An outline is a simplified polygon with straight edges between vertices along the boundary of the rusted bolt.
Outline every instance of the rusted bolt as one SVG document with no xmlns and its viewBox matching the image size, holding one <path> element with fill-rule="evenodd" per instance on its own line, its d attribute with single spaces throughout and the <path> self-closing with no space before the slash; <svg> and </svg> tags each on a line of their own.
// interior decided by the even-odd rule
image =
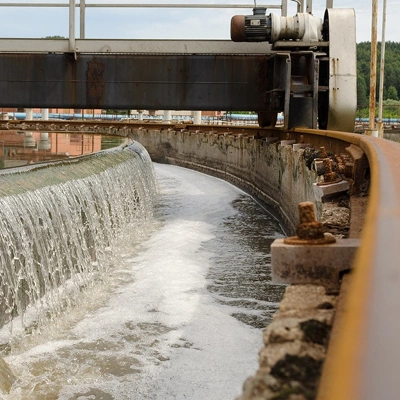
<svg viewBox="0 0 400 400">
<path fill-rule="evenodd" d="M 298 204 L 299 219 L 301 224 L 304 223 L 314 222 L 315 218 L 314 207 L 312 202 L 302 202 Z"/>
<path fill-rule="evenodd" d="M 329 158 L 323 160 L 325 171 L 324 178 L 324 182 L 333 182 L 337 180 L 337 176 L 336 172 L 333 172 L 332 167 L 331 159 Z"/>
<path fill-rule="evenodd" d="M 324 146 L 320 147 L 320 153 L 318 158 L 323 159 L 328 157 L 328 155 Z"/>
<path fill-rule="evenodd" d="M 320 182 L 316 184 L 319 185 L 324 185 L 336 183 L 341 181 L 343 179 L 338 176 L 336 172 L 333 171 L 332 166 L 332 160 L 329 158 L 325 158 L 321 161 L 323 162 L 324 171 L 323 178 L 324 178 L 323 182 Z"/>
<path fill-rule="evenodd" d="M 296 245 L 303 244 L 328 244 L 335 243 L 336 239 L 332 236 L 325 236 L 321 222 L 316 220 L 314 210 L 314 206 L 312 202 L 302 202 L 298 204 L 299 218 L 299 224 L 297 225 L 296 232 L 297 236 L 285 238 L 283 243 L 288 244 Z"/>
<path fill-rule="evenodd" d="M 324 158 L 323 160 L 323 164 L 325 172 L 326 173 L 331 173 L 332 171 L 332 166 L 330 158 Z"/>
<path fill-rule="evenodd" d="M 335 155 L 335 160 L 337 164 L 337 167 L 338 173 L 343 174 L 345 171 L 345 166 L 344 159 L 340 156 Z"/>
<path fill-rule="evenodd" d="M 298 207 L 300 223 L 298 225 L 296 231 L 298 237 L 302 239 L 316 239 L 323 238 L 324 236 L 321 222 L 316 221 L 315 216 L 314 210 L 313 203 L 309 202 L 302 202 L 304 203 L 299 203 Z"/>
</svg>

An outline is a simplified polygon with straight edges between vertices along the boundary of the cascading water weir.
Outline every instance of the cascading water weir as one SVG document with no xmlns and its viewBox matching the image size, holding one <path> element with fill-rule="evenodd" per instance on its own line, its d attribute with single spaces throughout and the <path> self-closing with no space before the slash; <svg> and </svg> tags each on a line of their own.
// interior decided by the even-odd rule
<svg viewBox="0 0 400 400">
<path fill-rule="evenodd" d="M 11 328 L 10 338 L 19 327 L 23 334 L 37 326 L 39 330 L 45 320 L 53 318 L 68 306 L 79 301 L 82 290 L 94 281 L 103 279 L 112 269 L 114 260 L 113 248 L 115 243 L 122 240 L 121 233 L 132 235 L 129 241 L 134 242 L 134 236 L 145 230 L 146 222 L 151 218 L 156 188 L 153 166 L 147 152 L 140 144 L 134 142 L 126 146 L 77 159 L 3 171 L 0 176 L 0 327 L 9 324 Z M 0 375 L 0 385 L 4 391 L 11 385 L 4 367 Z M 13 345 L 3 340 L 3 347 Z"/>
</svg>

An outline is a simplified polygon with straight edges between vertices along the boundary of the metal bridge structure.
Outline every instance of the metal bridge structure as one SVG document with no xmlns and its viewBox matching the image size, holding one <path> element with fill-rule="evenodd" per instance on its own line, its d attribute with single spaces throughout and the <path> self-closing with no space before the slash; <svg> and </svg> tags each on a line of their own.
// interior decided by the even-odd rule
<svg viewBox="0 0 400 400">
<path fill-rule="evenodd" d="M 293 17 L 287 17 L 287 0 L 277 4 L 254 5 L 253 15 L 234 17 L 231 23 L 231 41 L 163 40 L 103 40 L 85 39 L 85 11 L 87 7 L 179 7 L 183 8 L 218 7 L 210 4 L 88 4 L 83 0 L 77 4 L 72 0 L 68 3 L 0 3 L 0 6 L 69 7 L 69 38 L 64 40 L 24 39 L 0 39 L 0 106 L 26 108 L 107 108 L 130 109 L 257 111 L 262 126 L 274 126 L 277 114 L 283 112 L 285 116 L 284 127 L 289 128 L 297 126 L 353 131 L 356 106 L 356 97 L 349 95 L 355 92 L 356 79 L 355 38 L 355 16 L 353 10 L 340 10 L 332 8 L 332 1 L 327 1 L 327 12 L 320 18 L 312 16 L 312 1 L 297 1 L 299 13 Z M 80 10 L 80 39 L 75 38 L 75 10 Z M 238 8 L 250 5 L 226 4 L 219 7 Z M 280 15 L 266 12 L 271 9 L 280 11 Z M 342 27 L 337 30 L 339 20 Z"/>
<path fill-rule="evenodd" d="M 232 41 L 116 40 L 85 39 L 85 10 L 89 7 L 174 7 L 163 4 L 86 4 L 85 0 L 64 3 L 0 3 L 0 8 L 4 6 L 69 7 L 69 38 L 57 40 L 31 39 L 0 39 L 0 107 L 157 109 L 168 110 L 249 110 L 258 112 L 260 125 L 278 131 L 274 126 L 277 113 L 284 112 L 284 132 L 290 131 L 291 135 L 313 135 L 327 142 L 338 140 L 359 146 L 367 156 L 371 175 L 371 184 L 368 209 L 363 229 L 362 244 L 358 252 L 340 323 L 331 346 L 321 385 L 319 400 L 394 400 L 399 398 L 400 338 L 400 178 L 400 145 L 380 139 L 346 132 L 353 132 L 356 103 L 356 67 L 355 16 L 353 10 L 334 9 L 332 0 L 326 1 L 326 13 L 320 18 L 312 17 L 312 1 L 296 0 L 299 12 L 293 17 L 287 17 L 287 0 L 275 5 L 258 5 L 246 16 L 235 16 L 231 22 Z M 27 121 L 18 129 L 59 129 L 69 131 L 73 124 L 65 124 L 62 129 L 50 122 L 40 128 L 40 122 Z M 75 37 L 75 11 L 80 11 L 80 38 Z M 191 3 L 175 7 L 190 8 L 217 6 Z M 116 124 L 104 129 L 110 134 L 115 129 L 130 129 Z M 3 129 L 12 129 L 14 122 L 2 121 Z M 267 9 L 278 10 L 280 15 L 266 13 Z M 225 7 L 238 8 L 238 4 Z M 240 7 L 254 7 L 249 4 Z"/>
</svg>

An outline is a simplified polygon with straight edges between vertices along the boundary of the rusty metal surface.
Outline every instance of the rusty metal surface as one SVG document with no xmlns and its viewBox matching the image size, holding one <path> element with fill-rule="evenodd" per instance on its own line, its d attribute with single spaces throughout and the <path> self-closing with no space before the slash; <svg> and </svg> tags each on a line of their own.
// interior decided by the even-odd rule
<svg viewBox="0 0 400 400">
<path fill-rule="evenodd" d="M 231 40 L 235 42 L 244 42 L 245 40 L 245 17 L 242 15 L 237 15 L 231 18 Z"/>
<path fill-rule="evenodd" d="M 277 136 L 284 138 L 286 135 L 281 128 L 262 128 L 255 125 L 218 125 L 210 124 L 175 123 L 140 121 L 131 122 L 84 120 L 53 120 L 0 120 L 0 130 L 40 131 L 49 132 L 66 132 L 103 133 L 112 134 L 118 136 L 125 136 L 131 131 L 136 129 L 153 130 L 169 130 L 199 132 L 212 132 L 227 135 L 238 135 L 262 138 L 260 137 Z"/>
<path fill-rule="evenodd" d="M 400 319 L 398 314 L 400 306 L 400 181 L 398 172 L 400 168 L 400 144 L 386 140 L 357 134 L 346 134 L 341 132 L 295 129 L 298 134 L 311 134 L 323 136 L 327 143 L 334 138 L 359 146 L 367 156 L 371 173 L 371 184 L 366 219 L 363 229 L 360 248 L 357 254 L 345 308 L 345 313 L 338 328 L 338 334 L 329 352 L 317 400 L 373 400 L 380 399 L 395 400 L 399 399 L 398 374 L 400 367 L 400 347 L 398 343 L 400 332 Z"/>
<path fill-rule="evenodd" d="M 322 223 L 315 219 L 314 204 L 311 202 L 302 202 L 298 204 L 299 218 L 299 224 L 297 225 L 296 232 L 297 236 L 288 237 L 284 239 L 284 243 L 290 245 L 324 245 L 336 243 L 336 239 L 333 236 L 325 235 L 323 229 Z"/>
<path fill-rule="evenodd" d="M 361 147 L 367 154 L 371 169 L 371 188 L 369 205 L 363 232 L 361 250 L 357 257 L 355 273 L 351 285 L 351 291 L 346 305 L 347 313 L 344 319 L 336 345 L 331 351 L 331 358 L 326 373 L 330 375 L 324 382 L 326 394 L 319 399 L 365 400 L 382 399 L 395 400 L 399 397 L 398 374 L 400 366 L 400 349 L 398 342 L 400 331 L 400 319 L 398 315 L 400 304 L 400 235 L 400 181 L 398 175 L 400 164 L 400 148 L 399 144 L 380 139 L 363 136 Z"/>
<path fill-rule="evenodd" d="M 262 108 L 261 95 L 258 84 L 260 67 L 263 63 L 265 56 L 257 55 L 109 55 L 79 55 L 77 60 L 65 54 L 0 54 L 0 107 L 113 108 L 128 109 L 213 110 L 248 110 L 257 111 Z"/>
</svg>

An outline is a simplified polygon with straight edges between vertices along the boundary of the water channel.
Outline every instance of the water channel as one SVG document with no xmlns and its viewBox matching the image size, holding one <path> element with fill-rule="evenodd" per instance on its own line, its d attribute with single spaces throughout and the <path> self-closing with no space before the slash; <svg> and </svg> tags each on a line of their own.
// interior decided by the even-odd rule
<svg viewBox="0 0 400 400">
<path fill-rule="evenodd" d="M 262 345 L 262 331 L 277 310 L 284 288 L 270 282 L 270 245 L 274 239 L 283 235 L 280 224 L 248 195 L 224 181 L 175 166 L 153 164 L 158 190 L 154 195 L 154 208 L 146 211 L 146 217 L 122 227 L 113 245 L 106 249 L 113 257 L 103 279 L 96 279 L 79 294 L 79 299 L 38 327 L 33 323 L 27 327 L 11 330 L 8 323 L 0 332 L 5 360 L 17 378 L 9 394 L 3 395 L 3 399 L 123 400 L 134 399 L 219 399 L 233 399 L 241 393 L 243 381 L 257 369 L 258 352 Z"/>
</svg>

